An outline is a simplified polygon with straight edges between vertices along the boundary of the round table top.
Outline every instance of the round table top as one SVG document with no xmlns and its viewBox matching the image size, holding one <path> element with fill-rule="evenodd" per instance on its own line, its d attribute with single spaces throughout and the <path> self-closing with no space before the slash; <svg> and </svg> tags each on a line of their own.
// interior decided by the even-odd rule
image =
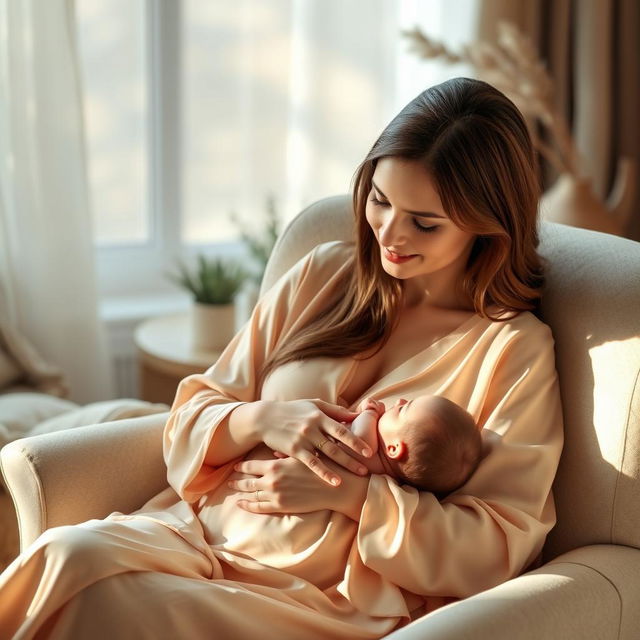
<svg viewBox="0 0 640 640">
<path fill-rule="evenodd" d="M 220 352 L 216 351 L 204 351 L 195 349 L 192 344 L 191 318 L 189 313 L 181 313 L 151 319 L 143 322 L 136 328 L 134 338 L 137 347 L 144 353 L 158 359 L 171 363 L 205 370 L 209 367 L 218 359 Z"/>
</svg>

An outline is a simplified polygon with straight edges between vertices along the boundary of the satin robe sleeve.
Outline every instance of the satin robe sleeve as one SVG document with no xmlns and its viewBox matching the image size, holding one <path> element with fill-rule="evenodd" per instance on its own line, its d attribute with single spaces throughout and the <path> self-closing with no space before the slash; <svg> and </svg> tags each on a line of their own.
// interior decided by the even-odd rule
<svg viewBox="0 0 640 640">
<path fill-rule="evenodd" d="M 279 342 L 300 323 L 306 322 L 310 313 L 318 312 L 315 302 L 326 299 L 325 294 L 333 289 L 335 281 L 348 266 L 343 259 L 351 253 L 345 250 L 345 243 L 334 242 L 320 245 L 295 265 L 261 298 L 248 322 L 237 334 L 215 364 L 204 373 L 186 377 L 179 385 L 163 435 L 163 449 L 169 483 L 183 500 L 194 502 L 218 484 L 219 478 L 218 470 L 205 464 L 204 459 L 216 429 L 237 406 L 260 399 L 258 376 L 264 363 Z"/>
<path fill-rule="evenodd" d="M 545 324 L 537 323 L 522 331 L 505 330 L 492 346 L 497 357 L 484 358 L 491 363 L 484 379 L 475 381 L 485 395 L 479 422 L 488 451 L 474 475 L 463 487 L 440 502 L 430 493 L 397 483 L 387 476 L 372 476 L 361 516 L 357 539 L 358 559 L 374 579 L 388 581 L 415 594 L 462 598 L 496 585 L 521 573 L 539 554 L 547 534 L 555 523 L 555 511 L 551 489 L 563 442 L 562 417 L 551 332 Z"/>
</svg>

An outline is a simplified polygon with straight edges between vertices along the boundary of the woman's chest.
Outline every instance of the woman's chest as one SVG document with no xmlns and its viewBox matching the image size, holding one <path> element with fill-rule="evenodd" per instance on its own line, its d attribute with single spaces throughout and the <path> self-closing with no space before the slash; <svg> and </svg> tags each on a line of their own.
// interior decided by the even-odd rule
<svg viewBox="0 0 640 640">
<path fill-rule="evenodd" d="M 341 397 L 348 406 L 353 404 L 378 382 L 392 375 L 419 354 L 427 356 L 429 349 L 440 341 L 456 332 L 458 328 L 471 318 L 473 314 L 464 312 L 438 316 L 421 313 L 406 314 L 396 326 L 389 339 L 382 348 L 369 354 L 364 354 L 365 357 L 356 357 L 348 382 L 341 391 Z M 410 373 L 411 367 L 407 366 L 405 373 Z"/>
<path fill-rule="evenodd" d="M 261 400 L 278 401 L 320 398 L 329 402 L 337 403 L 340 390 L 348 376 L 354 363 L 352 358 L 335 358 L 321 357 L 301 361 L 289 362 L 275 369 L 264 381 L 260 394 Z"/>
<path fill-rule="evenodd" d="M 333 403 L 351 406 L 371 390 L 378 392 L 384 387 L 400 384 L 408 378 L 425 373 L 442 352 L 450 350 L 465 352 L 464 347 L 458 348 L 457 339 L 466 332 L 461 330 L 470 319 L 470 314 L 452 316 L 448 318 L 434 317 L 427 319 L 414 314 L 405 316 L 395 329 L 384 347 L 369 357 L 321 358 L 288 363 L 275 370 L 265 381 L 261 395 L 263 400 L 286 400 L 318 397 Z M 442 381 L 447 377 L 447 372 L 440 367 L 432 373 Z M 455 354 L 451 352 L 447 365 L 455 366 Z"/>
</svg>

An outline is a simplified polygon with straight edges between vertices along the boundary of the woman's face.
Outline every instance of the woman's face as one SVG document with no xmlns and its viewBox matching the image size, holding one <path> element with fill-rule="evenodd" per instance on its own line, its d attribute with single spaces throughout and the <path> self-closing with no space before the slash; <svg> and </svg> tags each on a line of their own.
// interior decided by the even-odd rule
<svg viewBox="0 0 640 640">
<path fill-rule="evenodd" d="M 426 169 L 418 161 L 387 157 L 378 161 L 373 177 L 373 184 L 366 206 L 366 217 L 379 244 L 383 269 L 390 275 L 403 280 L 416 279 L 428 287 L 435 285 L 438 280 L 452 285 L 462 277 L 475 236 L 462 230 L 454 224 L 445 212 L 440 198 Z"/>
</svg>

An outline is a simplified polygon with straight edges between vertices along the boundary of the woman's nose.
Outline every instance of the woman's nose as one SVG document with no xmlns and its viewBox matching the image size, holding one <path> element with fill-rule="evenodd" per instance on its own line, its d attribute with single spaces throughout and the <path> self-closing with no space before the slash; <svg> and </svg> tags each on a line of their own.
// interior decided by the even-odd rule
<svg viewBox="0 0 640 640">
<path fill-rule="evenodd" d="M 402 220 L 399 214 L 391 209 L 386 212 L 381 222 L 379 229 L 379 241 L 385 246 L 394 246 L 398 244 L 403 240 L 404 234 L 402 230 Z"/>
</svg>

